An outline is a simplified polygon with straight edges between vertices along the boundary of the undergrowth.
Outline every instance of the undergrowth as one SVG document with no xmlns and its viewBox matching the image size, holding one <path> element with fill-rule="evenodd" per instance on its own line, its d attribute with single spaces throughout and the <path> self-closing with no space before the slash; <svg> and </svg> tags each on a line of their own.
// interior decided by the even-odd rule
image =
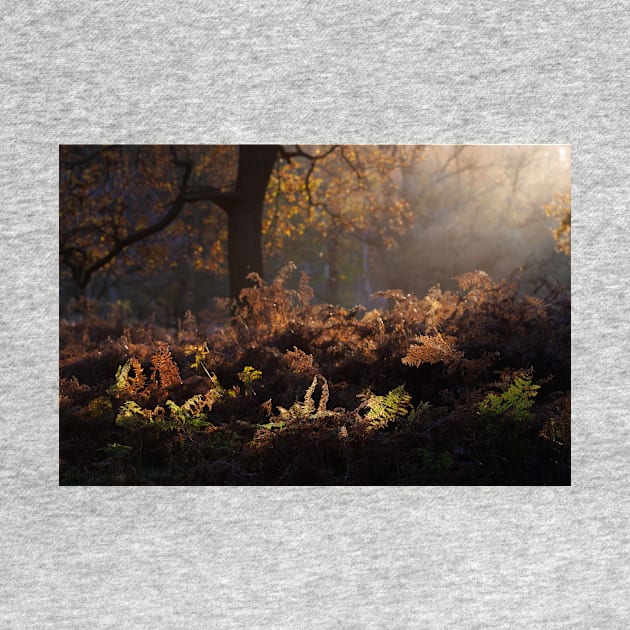
<svg viewBox="0 0 630 630">
<path fill-rule="evenodd" d="M 226 325 L 216 330 L 188 315 L 176 330 L 165 330 L 153 324 L 130 325 L 117 317 L 101 320 L 91 315 L 76 323 L 60 322 L 60 481 L 64 484 L 570 484 L 570 334 L 569 295 L 560 291 L 545 300 L 524 294 L 515 283 L 497 283 L 481 271 L 459 276 L 457 292 L 433 288 L 424 299 L 395 290 L 377 294 L 389 304 L 385 309 L 345 308 L 313 303 L 313 292 L 304 273 L 296 291 L 285 286 L 295 267 L 288 264 L 270 285 L 255 275 L 237 303 L 226 306 Z"/>
</svg>

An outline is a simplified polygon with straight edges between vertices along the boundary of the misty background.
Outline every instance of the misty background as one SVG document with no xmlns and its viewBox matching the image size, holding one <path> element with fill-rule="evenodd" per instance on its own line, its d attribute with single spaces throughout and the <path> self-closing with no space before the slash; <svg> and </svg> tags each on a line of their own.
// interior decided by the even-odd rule
<svg viewBox="0 0 630 630">
<path fill-rule="evenodd" d="M 394 185 L 382 192 L 390 203 L 405 203 L 395 231 L 382 238 L 382 219 L 361 216 L 360 229 L 326 224 L 326 216 L 314 217 L 296 202 L 279 207 L 270 201 L 265 207 L 263 233 L 265 277 L 268 281 L 290 260 L 310 276 L 317 300 L 350 306 L 359 303 L 371 306 L 370 294 L 384 289 L 400 289 L 422 296 L 436 283 L 447 289 L 455 287 L 454 276 L 480 268 L 496 280 L 520 278 L 522 290 L 543 297 L 557 286 L 570 286 L 570 256 L 556 250 L 552 230 L 558 223 L 544 210 L 556 196 L 570 192 L 570 152 L 567 146 L 537 145 L 427 145 L 419 153 L 419 157 L 393 172 Z M 151 242 L 132 247 L 96 276 L 81 294 L 64 265 L 60 266 L 61 316 L 71 316 L 80 296 L 101 313 L 112 305 L 127 316 L 145 318 L 153 316 L 161 323 L 172 325 L 189 310 L 196 314 L 212 310 L 212 298 L 229 295 L 225 257 L 226 219 L 221 209 L 199 204 L 183 217 L 188 232 L 165 233 L 154 239 L 155 248 L 159 242 L 159 265 L 138 264 Z M 201 249 L 189 235 L 196 234 L 207 245 L 200 263 Z"/>
</svg>

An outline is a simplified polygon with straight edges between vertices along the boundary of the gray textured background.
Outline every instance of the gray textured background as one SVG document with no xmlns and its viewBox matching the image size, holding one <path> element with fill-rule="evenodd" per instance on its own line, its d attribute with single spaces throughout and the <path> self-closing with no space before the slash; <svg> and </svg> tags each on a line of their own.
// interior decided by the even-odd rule
<svg viewBox="0 0 630 630">
<path fill-rule="evenodd" d="M 317 2 L 82 2 L 2 2 L 0 49 L 1 324 L 0 415 L 2 423 L 0 545 L 0 628 L 630 628 L 627 454 L 629 448 L 627 231 L 630 7 L 627 2 L 529 2 L 525 8 L 506 2 Z M 573 148 L 573 483 L 571 488 L 75 488 L 58 487 L 57 364 L 58 283 L 57 226 L 58 144 L 71 142 L 230 143 L 264 141 L 304 142 L 571 143 Z"/>
</svg>

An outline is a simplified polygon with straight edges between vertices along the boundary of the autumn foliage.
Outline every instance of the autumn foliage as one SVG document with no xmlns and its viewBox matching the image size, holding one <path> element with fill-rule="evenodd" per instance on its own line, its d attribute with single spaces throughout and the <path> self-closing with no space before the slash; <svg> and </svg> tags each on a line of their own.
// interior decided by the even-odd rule
<svg viewBox="0 0 630 630">
<path fill-rule="evenodd" d="M 384 307 L 371 310 L 316 304 L 306 274 L 291 285 L 296 266 L 288 264 L 270 284 L 252 275 L 252 286 L 242 291 L 238 302 L 220 304 L 224 319 L 205 320 L 188 314 L 175 330 L 128 322 L 114 310 L 106 320 L 90 313 L 77 322 L 61 321 L 60 386 L 60 481 L 64 484 L 570 484 L 570 295 L 559 289 L 544 299 L 522 293 L 517 283 L 496 282 L 479 270 L 459 277 L 457 291 L 444 291 L 435 286 L 424 298 L 394 290 L 378 294 Z"/>
</svg>

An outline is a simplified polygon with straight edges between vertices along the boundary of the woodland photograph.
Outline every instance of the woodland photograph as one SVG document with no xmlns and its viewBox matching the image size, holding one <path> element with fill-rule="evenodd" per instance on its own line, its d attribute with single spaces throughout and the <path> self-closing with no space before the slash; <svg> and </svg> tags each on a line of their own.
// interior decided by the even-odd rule
<svg viewBox="0 0 630 630">
<path fill-rule="evenodd" d="M 59 483 L 69 485 L 571 485 L 570 431 L 571 377 L 571 147 L 561 145 L 59 145 L 59 336 Z"/>
</svg>

